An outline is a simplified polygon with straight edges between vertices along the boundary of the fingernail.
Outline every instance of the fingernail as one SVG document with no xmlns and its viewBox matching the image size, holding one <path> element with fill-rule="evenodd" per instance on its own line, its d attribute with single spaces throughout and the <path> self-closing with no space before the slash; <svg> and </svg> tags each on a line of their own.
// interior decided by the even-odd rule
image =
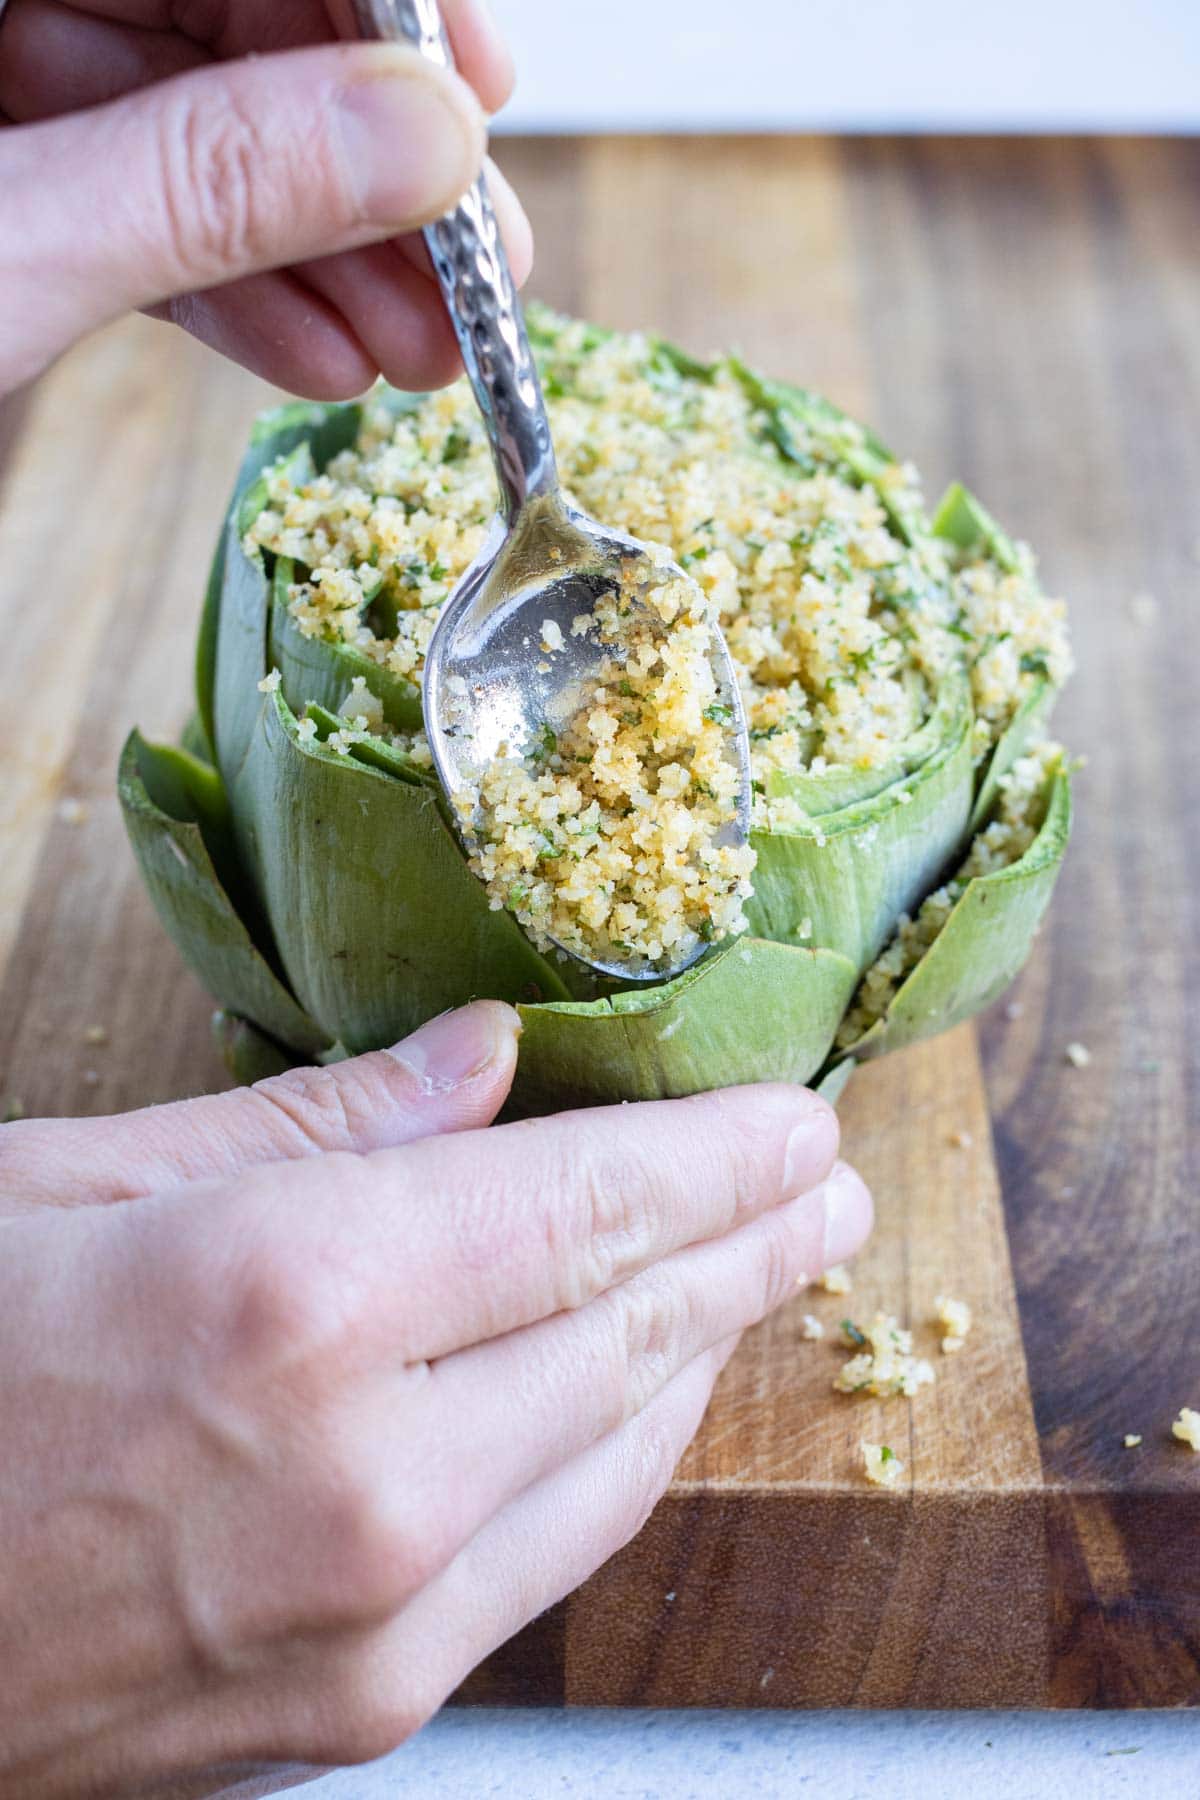
<svg viewBox="0 0 1200 1800">
<path fill-rule="evenodd" d="M 785 1153 L 782 1196 L 789 1199 L 811 1190 L 821 1181 L 834 1159 L 838 1146 L 840 1131 L 836 1115 L 829 1105 L 811 1092 L 803 1091 L 796 1096 L 796 1106 L 802 1110 L 789 1135 Z"/>
<path fill-rule="evenodd" d="M 432 220 L 451 209 L 480 169 L 484 146 L 482 117 L 464 85 L 425 64 L 408 50 L 372 46 L 377 64 L 380 51 L 395 66 L 376 68 L 339 92 L 336 116 L 353 191 L 367 223 L 404 229 Z"/>
<path fill-rule="evenodd" d="M 849 1165 L 838 1161 L 824 1184 L 823 1268 L 828 1268 L 849 1258 L 859 1250 L 869 1234 L 873 1220 L 873 1208 L 869 1192 L 864 1182 Z"/>
<path fill-rule="evenodd" d="M 509 1050 L 520 1030 L 519 1016 L 512 1009 L 500 1003 L 484 1002 L 442 1015 L 425 1023 L 418 1031 L 393 1048 L 390 1054 L 416 1076 L 426 1091 L 444 1091 L 477 1076 L 491 1063 Z"/>
</svg>

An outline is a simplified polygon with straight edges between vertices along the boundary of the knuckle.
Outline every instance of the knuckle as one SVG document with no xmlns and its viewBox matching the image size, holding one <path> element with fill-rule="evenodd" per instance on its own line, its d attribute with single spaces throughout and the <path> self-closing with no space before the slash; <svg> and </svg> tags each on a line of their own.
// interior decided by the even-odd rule
<svg viewBox="0 0 1200 1800">
<path fill-rule="evenodd" d="M 568 1292 L 563 1304 L 579 1304 L 594 1294 L 609 1289 L 640 1267 L 650 1246 L 662 1235 L 661 1221 L 679 1214 L 680 1194 L 689 1186 L 670 1162 L 636 1146 L 616 1148 L 594 1141 L 569 1158 L 564 1173 L 566 1189 L 572 1196 L 570 1240 L 559 1263 Z"/>
<path fill-rule="evenodd" d="M 283 1207 L 258 1219 L 252 1234 L 231 1259 L 221 1301 L 221 1327 L 215 1347 L 216 1365 L 234 1380 L 281 1384 L 314 1401 L 331 1390 L 357 1360 L 360 1321 L 365 1312 L 370 1259 L 358 1240 L 364 1233 L 350 1230 L 338 1238 L 319 1224 L 307 1230 L 302 1208 Z M 360 1159 L 330 1157 L 322 1166 L 323 1179 L 347 1184 L 345 1218 L 360 1227 L 363 1208 L 352 1203 Z"/>
<path fill-rule="evenodd" d="M 452 1507 L 398 1500 L 383 1470 L 359 1469 L 332 1484 L 319 1510 L 322 1552 L 328 1586 L 321 1609 L 326 1623 L 361 1624 L 390 1617 L 448 1564 L 458 1547 Z"/>
<path fill-rule="evenodd" d="M 295 1068 L 258 1084 L 251 1090 L 255 1103 L 270 1115 L 272 1123 L 282 1128 L 286 1140 L 300 1139 L 311 1151 L 324 1152 L 352 1148 L 359 1142 L 373 1112 L 369 1096 L 350 1063 L 336 1070 L 313 1067 Z"/>
<path fill-rule="evenodd" d="M 792 1236 L 785 1221 L 777 1217 L 766 1222 L 758 1269 L 757 1303 L 753 1323 L 772 1312 L 794 1292 L 797 1272 Z"/>
<path fill-rule="evenodd" d="M 659 1391 L 673 1373 L 696 1327 L 695 1308 L 684 1284 L 657 1269 L 637 1278 L 614 1292 L 612 1304 L 615 1317 L 615 1356 L 618 1380 L 626 1397 L 626 1417 L 639 1412 L 653 1394 Z"/>
<path fill-rule="evenodd" d="M 215 103 L 209 89 L 199 92 L 183 86 L 163 111 L 160 124 L 165 234 L 177 271 L 174 285 L 206 285 L 235 270 L 268 260 L 280 216 L 286 216 L 287 200 L 279 155 L 268 155 L 263 132 L 253 110 L 240 99 L 236 84 L 230 83 Z"/>
</svg>

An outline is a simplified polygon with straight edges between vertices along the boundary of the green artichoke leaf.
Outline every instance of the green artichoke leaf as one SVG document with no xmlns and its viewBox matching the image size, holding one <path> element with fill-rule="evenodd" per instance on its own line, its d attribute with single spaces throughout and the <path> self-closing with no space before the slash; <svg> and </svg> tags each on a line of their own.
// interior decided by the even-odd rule
<svg viewBox="0 0 1200 1800">
<path fill-rule="evenodd" d="M 986 821 L 999 794 L 1001 780 L 1032 745 L 1042 738 L 1058 690 L 1047 678 L 1037 682 L 1031 687 L 993 748 L 977 778 L 978 782 L 976 797 L 968 829 L 969 835 L 973 837 Z"/>
<path fill-rule="evenodd" d="M 857 1065 L 855 1057 L 847 1055 L 832 1063 L 828 1070 L 813 1083 L 816 1092 L 832 1106 L 836 1107 L 849 1082 L 851 1076 Z"/>
<path fill-rule="evenodd" d="M 262 953 L 219 876 L 205 835 L 224 830 L 224 796 L 218 803 L 213 784 L 220 785 L 219 775 L 183 752 L 149 744 L 135 730 L 123 746 L 117 786 L 126 829 L 153 902 L 163 925 L 192 969 L 221 1006 L 235 1010 L 274 1039 L 293 1048 L 301 1056 L 319 1053 L 330 1041 L 297 1002 Z"/>
<path fill-rule="evenodd" d="M 1035 839 L 1021 858 L 1003 869 L 968 882 L 937 937 L 896 992 L 885 1015 L 849 1047 L 853 1058 L 864 1061 L 948 1030 L 987 1007 L 1004 991 L 1026 960 L 1049 901 L 1065 854 L 1071 823 L 1070 775 L 1061 767 L 1050 777 L 1044 819 Z"/>
<path fill-rule="evenodd" d="M 679 376 L 701 381 L 707 384 L 712 382 L 719 367 L 719 363 L 700 360 L 670 341 L 654 335 L 650 340 L 653 360 Z"/>
<path fill-rule="evenodd" d="M 346 753 L 358 761 L 399 779 L 427 786 L 440 795 L 441 787 L 434 770 L 417 765 L 404 751 L 383 739 L 373 736 L 364 741 L 351 743 Z M 309 702 L 306 715 L 316 724 L 319 742 L 326 743 L 331 734 L 345 727 L 345 719 L 315 702 Z"/>
<path fill-rule="evenodd" d="M 260 482 L 265 469 L 306 445 L 316 469 L 354 442 L 361 419 L 361 405 L 329 406 L 296 403 L 273 410 L 257 420 L 227 513 L 200 632 L 197 673 L 198 706 L 226 784 L 230 788 L 246 753 L 259 711 L 257 684 L 266 673 L 270 600 L 267 571 L 261 553 L 249 558 L 241 544 L 251 513 L 247 496 Z M 258 511 L 266 500 L 265 484 L 257 487 Z"/>
<path fill-rule="evenodd" d="M 189 717 L 184 726 L 181 734 L 180 747 L 197 760 L 210 766 L 215 766 L 211 748 L 199 711 L 194 711 Z"/>
<path fill-rule="evenodd" d="M 766 784 L 768 798 L 791 798 L 814 819 L 872 798 L 915 772 L 943 743 L 948 733 L 956 729 L 963 700 L 963 691 L 954 683 L 944 684 L 929 716 L 886 760 L 870 770 L 835 764 L 820 772 L 790 773 L 776 769 L 769 771 Z"/>
<path fill-rule="evenodd" d="M 242 857 L 255 870 L 261 903 L 272 924 L 287 979 L 314 1018 L 352 1054 L 396 1041 L 434 1014 L 481 996 L 510 1000 L 567 997 L 568 990 L 552 965 L 531 946 L 509 914 L 491 909 L 486 893 L 469 869 L 433 790 L 298 737 L 296 717 L 280 692 L 261 696 L 256 726 L 230 796 Z"/>
<path fill-rule="evenodd" d="M 1012 539 L 962 483 L 955 482 L 948 487 L 933 516 L 931 528 L 934 535 L 954 545 L 968 558 L 973 554 L 989 556 L 1005 573 L 1016 573 L 1021 567 L 1021 558 Z"/>
<path fill-rule="evenodd" d="M 248 1086 L 266 1078 L 283 1073 L 297 1064 L 297 1056 L 277 1043 L 245 1018 L 224 1010 L 219 1010 L 213 1014 L 212 1029 L 214 1043 L 229 1073 L 238 1085 Z"/>
<path fill-rule="evenodd" d="M 815 437 L 829 456 L 841 463 L 853 483 L 874 488 L 895 537 L 913 547 L 929 532 L 929 524 L 920 508 L 897 497 L 890 474 L 898 467 L 894 456 L 878 436 L 822 396 L 804 388 L 762 376 L 736 357 L 729 357 L 726 364 L 752 400 L 766 414 L 769 434 L 784 458 L 810 473 L 815 463 L 804 443 L 805 432 Z"/>
<path fill-rule="evenodd" d="M 654 989 L 632 989 L 592 1001 L 519 1005 L 524 1027 L 513 1094 L 516 1111 L 539 1112 L 577 1103 L 582 1094 L 595 1104 L 679 1096 L 724 1086 L 766 1080 L 807 1081 L 824 1062 L 856 981 L 855 965 L 831 950 L 805 949 L 743 937 L 677 978 Z"/>
<path fill-rule="evenodd" d="M 296 577 L 291 559 L 277 558 L 273 574 L 270 613 L 269 659 L 280 672 L 283 691 L 293 711 L 299 714 L 307 703 L 314 702 L 333 712 L 338 711 L 354 679 L 362 677 L 369 691 L 379 699 L 386 720 L 395 730 L 414 731 L 423 725 L 420 687 L 369 658 L 353 644 L 303 634 L 288 606 L 288 589 Z"/>
<path fill-rule="evenodd" d="M 935 713 L 939 742 L 915 769 L 875 796 L 814 819 L 810 826 L 751 832 L 758 859 L 753 879 L 754 892 L 745 909 L 754 935 L 783 943 L 807 943 L 837 951 L 861 972 L 871 963 L 893 931 L 898 914 L 914 909 L 935 884 L 964 841 L 974 790 L 971 734 L 972 716 L 965 682 L 946 682 Z"/>
</svg>

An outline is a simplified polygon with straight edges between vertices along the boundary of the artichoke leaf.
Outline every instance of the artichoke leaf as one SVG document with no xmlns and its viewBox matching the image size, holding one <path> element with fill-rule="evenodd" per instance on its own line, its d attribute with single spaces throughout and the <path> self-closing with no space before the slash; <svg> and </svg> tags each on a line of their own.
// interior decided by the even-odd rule
<svg viewBox="0 0 1200 1800">
<path fill-rule="evenodd" d="M 919 766 L 876 796 L 815 819 L 811 825 L 751 832 L 758 858 L 753 895 L 745 908 L 753 934 L 783 943 L 807 943 L 837 951 L 862 972 L 883 948 L 901 912 L 911 912 L 933 887 L 963 842 L 974 791 L 971 733 L 972 716 L 965 683 L 947 684 L 936 710 L 941 741 Z"/>
<path fill-rule="evenodd" d="M 925 954 L 898 988 L 885 1014 L 848 1048 L 854 1059 L 863 1060 L 899 1049 L 952 1028 L 990 1005 L 1006 988 L 1025 963 L 1061 867 L 1070 831 L 1071 803 L 1069 774 L 1060 767 L 1050 779 L 1043 822 L 1032 844 L 1019 859 L 1005 868 L 969 881 Z"/>
<path fill-rule="evenodd" d="M 298 403 L 275 409 L 258 420 L 236 482 L 214 568 L 220 570 L 214 622 L 207 603 L 201 627 L 197 681 L 198 703 L 222 774 L 229 789 L 247 751 L 259 712 L 257 685 L 266 673 L 270 600 L 268 576 L 262 555 L 247 556 L 242 544 L 251 506 L 245 497 L 260 483 L 265 469 L 306 445 L 316 469 L 354 442 L 362 416 L 360 405 L 327 406 Z M 257 488 L 259 511 L 266 498 L 264 485 Z"/>
<path fill-rule="evenodd" d="M 245 1018 L 224 1010 L 219 1010 L 213 1014 L 212 1029 L 214 1043 L 228 1072 L 238 1085 L 248 1086 L 266 1078 L 280 1074 L 297 1065 L 297 1056 L 278 1044 Z"/>
<path fill-rule="evenodd" d="M 338 1039 L 351 1054 L 395 1042 L 433 1015 L 482 995 L 507 1000 L 566 997 L 568 990 L 552 965 L 531 946 L 509 914 L 491 908 L 483 887 L 470 872 L 431 787 L 406 781 L 298 736 L 296 719 L 280 692 L 263 696 L 251 742 L 231 796 L 240 850 L 257 875 L 260 900 L 273 925 L 281 959 L 291 985 L 329 1037 Z"/>
<path fill-rule="evenodd" d="M 278 558 L 273 573 L 270 613 L 269 661 L 280 671 L 283 691 L 292 710 L 299 714 L 310 701 L 337 713 L 354 679 L 361 678 L 380 702 L 386 721 L 396 730 L 415 731 L 423 724 L 421 693 L 419 687 L 373 660 L 351 643 L 303 634 L 288 606 L 288 590 L 296 575 L 290 559 Z"/>
<path fill-rule="evenodd" d="M 180 739 L 180 747 L 197 760 L 211 767 L 215 766 L 210 743 L 198 709 L 190 715 L 184 726 Z"/>
<path fill-rule="evenodd" d="M 776 769 L 769 770 L 766 786 L 768 798 L 793 798 L 812 818 L 820 817 L 870 799 L 911 775 L 940 748 L 948 733 L 956 728 L 964 690 L 954 683 L 944 684 L 930 716 L 881 763 L 870 769 L 834 764 L 819 772 L 791 773 Z"/>
<path fill-rule="evenodd" d="M 813 459 L 802 441 L 806 433 L 818 438 L 824 451 L 839 460 L 850 479 L 858 486 L 873 486 L 895 537 L 913 547 L 929 532 L 929 525 L 920 507 L 894 493 L 894 472 L 899 468 L 895 458 L 875 433 L 852 418 L 822 396 L 800 387 L 761 376 L 735 356 L 726 362 L 754 403 L 766 414 L 770 436 L 783 456 L 805 472 L 813 472 Z"/>
<path fill-rule="evenodd" d="M 850 1054 L 834 1062 L 813 1084 L 815 1091 L 832 1106 L 836 1107 L 849 1082 L 851 1076 L 857 1066 L 856 1058 Z"/>
<path fill-rule="evenodd" d="M 1041 679 L 1031 687 L 988 756 L 978 777 L 977 792 L 967 834 L 973 837 L 986 821 L 999 794 L 1001 780 L 1033 745 L 1041 739 L 1058 691 L 1048 679 Z"/>
<path fill-rule="evenodd" d="M 345 753 L 358 761 L 399 779 L 426 786 L 440 795 L 442 790 L 434 770 L 417 765 L 407 753 L 382 738 L 371 736 L 365 740 L 352 742 Z M 310 700 L 306 714 L 315 724 L 319 741 L 324 745 L 333 733 L 345 727 L 347 720 Z"/>
<path fill-rule="evenodd" d="M 1011 574 L 1019 571 L 1022 565 L 1020 555 L 1012 539 L 962 483 L 954 482 L 946 490 L 933 516 L 931 530 L 935 536 L 955 545 L 966 560 L 981 555 L 989 557 L 1005 573 Z"/>
<path fill-rule="evenodd" d="M 719 1087 L 766 1080 L 807 1081 L 823 1064 L 857 979 L 854 965 L 836 953 L 743 938 L 657 989 L 631 989 L 599 1000 L 518 1006 L 524 1027 L 513 1094 L 514 1110 L 534 1113 L 579 1103 L 581 1094 L 598 1104 L 686 1095 Z"/>
<path fill-rule="evenodd" d="M 232 1009 L 301 1056 L 318 1053 L 330 1042 L 271 968 L 218 875 L 201 817 L 212 814 L 212 798 L 199 783 L 189 791 L 183 752 L 170 752 L 148 744 L 134 731 L 122 750 L 118 789 L 127 832 L 159 918 L 191 968 L 222 1007 Z M 175 818 L 152 796 L 142 771 L 149 772 L 160 800 L 173 799 L 185 816 Z"/>
</svg>

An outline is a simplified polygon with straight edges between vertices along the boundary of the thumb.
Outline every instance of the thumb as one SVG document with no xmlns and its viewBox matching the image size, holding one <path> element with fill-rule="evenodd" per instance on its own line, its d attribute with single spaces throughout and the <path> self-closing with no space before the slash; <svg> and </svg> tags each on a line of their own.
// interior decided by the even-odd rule
<svg viewBox="0 0 1200 1800">
<path fill-rule="evenodd" d="M 394 1048 L 353 1058 L 327 1068 L 299 1068 L 249 1087 L 106 1118 L 22 1121 L 0 1128 L 3 1199 L 0 1215 L 46 1205 L 77 1206 L 135 1198 L 206 1178 L 235 1176 L 253 1166 L 339 1151 L 365 1153 L 434 1135 L 488 1126 L 505 1100 L 515 1071 L 520 1022 L 515 1010 L 499 1002 L 479 1002 L 431 1020 Z"/>
<path fill-rule="evenodd" d="M 479 171 L 485 151 L 485 124 L 478 101 L 465 82 L 404 45 L 339 44 L 219 64 L 172 78 L 111 103 L 0 134 L 0 248 L 11 273 L 0 301 L 0 342 L 27 364 L 7 371 L 13 383 L 33 374 L 77 337 L 120 313 L 259 271 L 360 246 L 425 224 L 451 208 Z"/>
</svg>

